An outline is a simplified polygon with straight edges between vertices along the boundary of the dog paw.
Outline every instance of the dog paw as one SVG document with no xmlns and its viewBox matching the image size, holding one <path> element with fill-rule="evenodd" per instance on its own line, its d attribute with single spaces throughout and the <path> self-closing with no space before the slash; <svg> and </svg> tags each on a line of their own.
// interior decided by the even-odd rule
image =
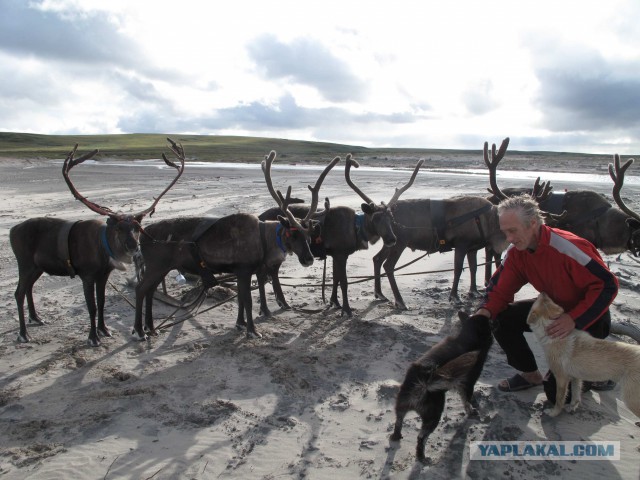
<svg viewBox="0 0 640 480">
<path fill-rule="evenodd" d="M 545 409 L 544 412 L 545 413 L 551 417 L 555 417 L 559 415 L 561 413 L 562 409 L 563 408 L 555 408 L 555 407 L 552 409 Z"/>
<path fill-rule="evenodd" d="M 567 412 L 571 412 L 569 413 L 575 412 L 578 408 L 580 406 L 581 402 L 577 401 L 576 402 L 572 402 L 571 404 L 565 406 Z"/>
</svg>

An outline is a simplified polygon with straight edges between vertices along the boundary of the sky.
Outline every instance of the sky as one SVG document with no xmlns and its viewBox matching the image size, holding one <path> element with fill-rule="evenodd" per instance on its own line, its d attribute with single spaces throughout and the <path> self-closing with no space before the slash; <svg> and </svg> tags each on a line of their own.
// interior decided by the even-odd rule
<svg viewBox="0 0 640 480">
<path fill-rule="evenodd" d="M 0 131 L 59 134 L 165 133 L 170 134 L 240 135 L 319 141 L 368 147 L 478 149 L 510 136 L 510 150 L 533 151 L 538 150 L 627 155 L 640 154 L 640 3 L 636 0 L 474 0 L 377 2 L 354 0 L 293 1 L 133 0 L 0 0 Z"/>
</svg>

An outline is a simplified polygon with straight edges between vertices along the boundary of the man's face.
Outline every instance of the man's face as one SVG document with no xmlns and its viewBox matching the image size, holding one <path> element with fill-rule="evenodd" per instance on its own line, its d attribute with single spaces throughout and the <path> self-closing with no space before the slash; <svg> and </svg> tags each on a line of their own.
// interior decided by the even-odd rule
<svg viewBox="0 0 640 480">
<path fill-rule="evenodd" d="M 500 229 L 505 235 L 509 243 L 513 244 L 516 249 L 521 251 L 528 248 L 535 249 L 537 246 L 537 222 L 534 220 L 524 224 L 517 211 L 511 210 L 507 210 L 500 215 L 499 219 Z"/>
</svg>

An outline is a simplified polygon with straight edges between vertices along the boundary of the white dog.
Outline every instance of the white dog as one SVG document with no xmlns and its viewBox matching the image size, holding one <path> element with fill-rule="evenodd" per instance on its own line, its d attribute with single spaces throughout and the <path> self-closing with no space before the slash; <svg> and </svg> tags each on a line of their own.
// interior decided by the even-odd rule
<svg viewBox="0 0 640 480">
<path fill-rule="evenodd" d="M 621 383 L 623 401 L 636 416 L 640 417 L 640 347 L 624 343 L 594 338 L 589 333 L 575 329 L 567 336 L 561 339 L 550 338 L 545 330 L 564 310 L 552 301 L 545 293 L 541 293 L 532 306 L 527 322 L 542 346 L 550 368 L 556 379 L 557 388 L 554 408 L 545 412 L 554 417 L 561 412 L 565 403 L 569 382 L 571 382 L 572 400 L 567 410 L 572 411 L 577 408 L 581 400 L 582 380 L 599 381 L 613 380 Z"/>
</svg>

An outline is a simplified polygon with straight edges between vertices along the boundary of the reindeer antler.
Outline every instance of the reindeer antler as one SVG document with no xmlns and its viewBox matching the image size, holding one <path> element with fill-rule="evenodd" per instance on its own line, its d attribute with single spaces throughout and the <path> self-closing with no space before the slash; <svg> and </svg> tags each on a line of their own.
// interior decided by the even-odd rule
<svg viewBox="0 0 640 480">
<path fill-rule="evenodd" d="M 350 170 L 352 165 L 359 169 L 359 163 L 352 158 L 352 154 L 350 153 L 346 155 L 345 177 L 346 181 L 349 186 L 368 204 L 375 203 L 371 199 L 358 188 L 352 181 L 350 177 Z"/>
<path fill-rule="evenodd" d="M 613 197 L 620 209 L 628 215 L 636 220 L 640 221 L 640 216 L 627 207 L 620 195 L 621 190 L 624 182 L 624 175 L 629 166 L 634 162 L 633 158 L 628 159 L 621 167 L 620 162 L 620 158 L 618 154 L 614 154 L 614 166 L 610 163 L 608 166 L 609 173 L 614 183 L 613 192 Z"/>
<path fill-rule="evenodd" d="M 268 156 L 265 156 L 265 160 L 261 161 L 261 166 L 269 192 L 278 205 L 281 211 L 285 214 L 292 225 L 308 235 L 310 234 L 310 228 L 304 228 L 302 224 L 297 220 L 288 207 L 291 202 L 292 204 L 291 193 L 291 186 L 288 187 L 287 192 L 287 196 L 285 199 L 281 192 L 274 189 L 271 177 L 271 167 L 276 157 L 276 151 L 272 150 Z"/>
<path fill-rule="evenodd" d="M 99 152 L 98 148 L 84 155 L 77 159 L 73 159 L 78 148 L 78 144 L 76 144 L 72 150 L 67 156 L 63 164 L 62 171 L 63 176 L 71 192 L 76 199 L 80 201 L 91 210 L 101 215 L 111 216 L 116 214 L 110 209 L 99 205 L 90 201 L 79 193 L 73 184 L 69 176 L 69 171 L 75 166 L 95 156 Z"/>
<path fill-rule="evenodd" d="M 507 197 L 499 188 L 497 184 L 496 172 L 498 163 L 502 160 L 507 150 L 510 139 L 508 137 L 503 140 L 500 148 L 496 154 L 496 147 L 495 142 L 492 146 L 491 160 L 489 160 L 488 151 L 488 142 L 484 142 L 483 154 L 485 163 L 489 169 L 490 175 L 490 182 L 491 188 L 488 189 L 489 193 L 493 194 L 500 200 L 506 199 Z"/>
<path fill-rule="evenodd" d="M 312 199 L 310 208 L 307 214 L 303 220 L 303 223 L 308 222 L 315 214 L 317 210 L 319 198 L 319 191 L 322 184 L 327 175 L 332 168 L 339 162 L 341 158 L 337 155 L 325 168 L 321 174 L 316 182 L 315 186 L 307 185 L 312 194 Z M 327 197 L 325 200 L 325 211 L 322 213 L 324 214 L 328 213 L 329 207 L 329 201 Z"/>
<path fill-rule="evenodd" d="M 407 189 L 411 187 L 417 175 L 418 171 L 424 163 L 424 159 L 420 159 L 415 167 L 412 175 L 409 181 L 401 188 L 396 188 L 394 195 L 388 203 L 388 207 L 392 207 L 398 200 L 402 193 L 404 193 Z"/>
<path fill-rule="evenodd" d="M 546 225 L 553 227 L 561 227 L 564 222 L 568 216 L 567 210 L 563 210 L 562 214 L 555 214 L 548 212 L 542 211 L 540 212 Z"/>
<path fill-rule="evenodd" d="M 547 181 L 540 184 L 540 177 L 537 177 L 533 187 L 531 197 L 539 204 L 547 200 L 551 194 L 553 188 L 550 184 L 550 181 Z"/>
<path fill-rule="evenodd" d="M 146 216 L 147 214 L 151 217 L 155 211 L 155 208 L 161 198 L 168 192 L 181 176 L 184 170 L 185 162 L 185 155 L 184 150 L 181 144 L 178 144 L 169 138 L 166 139 L 170 143 L 169 147 L 180 162 L 179 166 L 174 162 L 169 160 L 163 152 L 162 157 L 167 166 L 175 168 L 177 171 L 177 175 L 173 180 L 155 200 L 151 206 L 145 210 L 133 216 L 137 218 Z"/>
</svg>

